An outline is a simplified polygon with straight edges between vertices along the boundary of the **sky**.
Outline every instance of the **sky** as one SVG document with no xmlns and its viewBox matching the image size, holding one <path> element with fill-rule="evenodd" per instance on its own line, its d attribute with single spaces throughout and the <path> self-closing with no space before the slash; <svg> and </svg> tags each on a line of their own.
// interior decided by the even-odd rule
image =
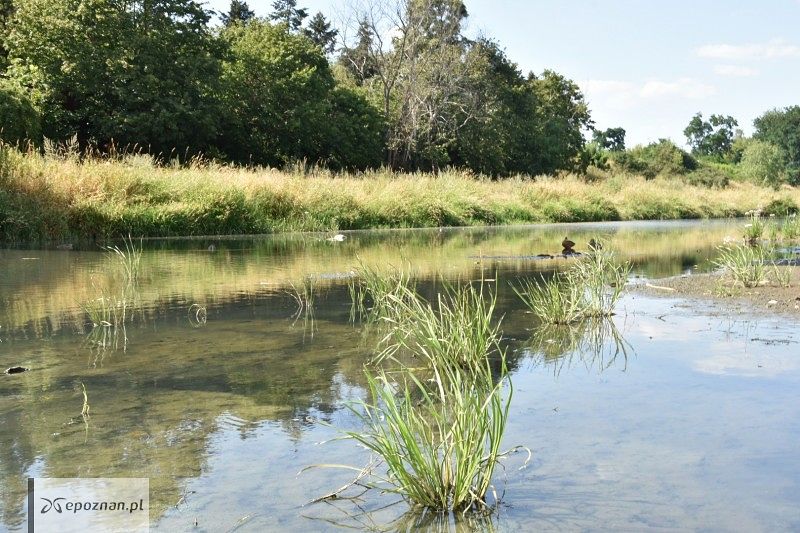
<svg viewBox="0 0 800 533">
<path fill-rule="evenodd" d="M 753 1 L 731 0 L 603 0 L 464 0 L 469 13 L 467 34 L 494 38 L 524 73 L 552 69 L 574 80 L 583 90 L 597 128 L 625 127 L 627 146 L 669 138 L 683 146 L 686 141 L 682 131 L 695 113 L 732 115 L 747 136 L 753 132 L 752 120 L 771 109 L 800 104 L 800 0 L 769 0 Z M 322 13 L 335 22 L 346 19 L 348 0 L 299 0 L 298 5 Z M 251 0 L 247 1 L 258 17 L 270 14 L 272 0 Z M 225 11 L 230 0 L 205 0 L 208 8 Z"/>
</svg>

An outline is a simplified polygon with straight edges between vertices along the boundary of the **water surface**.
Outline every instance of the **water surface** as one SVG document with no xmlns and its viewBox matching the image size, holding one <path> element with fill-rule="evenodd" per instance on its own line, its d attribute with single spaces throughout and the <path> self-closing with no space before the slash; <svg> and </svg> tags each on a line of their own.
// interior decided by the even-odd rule
<svg viewBox="0 0 800 533">
<path fill-rule="evenodd" d="M 122 333 L 106 338 L 91 335 L 80 304 L 96 296 L 97 287 L 114 287 L 115 264 L 103 251 L 88 245 L 70 251 L 27 249 L 0 250 L 0 367 L 24 365 L 30 372 L 0 378 L 0 530 L 24 530 L 26 477 L 149 477 L 151 486 L 151 520 L 154 531 L 317 530 L 346 526 L 455 530 L 448 520 L 407 515 L 405 506 L 377 493 L 365 495 L 360 509 L 348 503 L 303 505 L 349 481 L 353 473 L 328 469 L 299 470 L 314 463 L 366 464 L 368 455 L 349 441 L 325 442 L 338 435 L 332 427 L 357 428 L 359 424 L 343 405 L 364 395 L 363 366 L 373 352 L 360 327 L 350 324 L 346 278 L 359 263 L 412 268 L 425 294 L 435 294 L 441 276 L 452 280 L 497 279 L 498 305 L 509 350 L 514 394 L 505 445 L 526 445 L 534 451 L 532 464 L 520 471 L 524 456 L 513 455 L 495 483 L 505 491 L 499 513 L 470 527 L 503 530 L 564 529 L 640 530 L 645 528 L 768 531 L 800 529 L 800 401 L 800 365 L 797 324 L 787 319 L 729 311 L 717 305 L 628 294 L 613 321 L 623 341 L 606 332 L 599 341 L 588 331 L 539 329 L 507 286 L 516 278 L 546 274 L 567 264 L 565 258 L 533 259 L 536 254 L 557 254 L 566 235 L 583 247 L 591 236 L 600 236 L 634 265 L 635 275 L 654 278 L 709 268 L 708 261 L 724 238 L 739 235 L 741 222 L 732 222 L 622 223 L 412 231 L 352 232 L 341 244 L 327 241 L 328 235 L 290 235 L 246 238 L 145 241 L 139 296 L 141 309 Z M 292 317 L 296 307 L 286 291 L 311 275 L 318 289 L 313 325 Z M 92 405 L 88 424 L 81 417 L 83 383 Z M 207 309 L 207 321 L 197 323 L 196 307 Z"/>
</svg>

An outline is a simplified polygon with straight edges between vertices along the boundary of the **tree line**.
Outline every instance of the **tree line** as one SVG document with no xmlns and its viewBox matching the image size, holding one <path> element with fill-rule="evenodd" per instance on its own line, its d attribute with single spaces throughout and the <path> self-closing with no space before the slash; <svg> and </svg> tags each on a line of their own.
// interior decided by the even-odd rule
<svg viewBox="0 0 800 533">
<path fill-rule="evenodd" d="M 104 151 L 134 148 L 169 158 L 198 153 L 236 163 L 279 166 L 299 160 L 339 169 L 361 169 L 383 165 L 400 170 L 430 170 L 453 165 L 492 175 L 550 173 L 575 167 L 584 144 L 582 131 L 592 126 L 589 109 L 577 84 L 553 71 L 524 75 L 497 43 L 487 38 L 469 39 L 463 29 L 469 12 L 460 0 L 373 0 L 354 13 L 352 27 L 333 28 L 321 13 L 311 16 L 293 0 L 276 0 L 268 17 L 258 17 L 242 0 L 233 0 L 218 24 L 213 13 L 194 0 L 0 0 L 2 32 L 0 103 L 6 141 L 76 138 L 80 146 Z"/>
<path fill-rule="evenodd" d="M 649 175 L 678 164 L 691 171 L 688 155 L 667 140 L 626 151 L 624 128 L 597 130 L 578 84 L 553 70 L 524 74 L 496 41 L 485 37 L 469 38 L 464 28 L 470 14 L 462 0 L 365 0 L 348 15 L 351 22 L 336 27 L 320 13 L 312 15 L 295 0 L 274 0 L 271 13 L 259 18 L 244 0 L 232 0 L 226 13 L 215 14 L 195 0 L 0 0 L 0 138 L 9 143 L 75 140 L 81 148 L 108 152 L 123 150 L 145 151 L 167 161 L 198 155 L 238 164 L 284 166 L 298 161 L 339 170 L 356 170 L 384 166 L 399 170 L 432 170 L 453 166 L 492 176 L 549 174 L 612 165 Z M 685 132 L 694 157 L 751 164 L 755 172 L 795 183 L 800 175 L 800 106 L 768 112 L 757 120 L 755 139 L 744 139 L 733 130 L 738 124 L 729 116 L 694 117 Z"/>
</svg>

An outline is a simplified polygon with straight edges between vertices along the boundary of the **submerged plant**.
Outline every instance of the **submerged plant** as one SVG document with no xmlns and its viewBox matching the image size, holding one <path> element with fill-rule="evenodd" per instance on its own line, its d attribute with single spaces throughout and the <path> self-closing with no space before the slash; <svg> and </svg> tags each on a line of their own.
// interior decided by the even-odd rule
<svg viewBox="0 0 800 533">
<path fill-rule="evenodd" d="M 765 251 L 761 246 L 739 245 L 718 247 L 719 256 L 711 263 L 723 270 L 724 274 L 730 275 L 735 283 L 740 283 L 748 288 L 757 286 L 766 280 Z"/>
</svg>

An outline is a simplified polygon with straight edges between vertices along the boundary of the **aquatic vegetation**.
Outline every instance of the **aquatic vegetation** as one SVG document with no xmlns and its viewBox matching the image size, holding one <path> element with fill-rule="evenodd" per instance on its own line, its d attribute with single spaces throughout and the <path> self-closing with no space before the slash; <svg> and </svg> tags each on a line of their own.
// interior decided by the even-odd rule
<svg viewBox="0 0 800 533">
<path fill-rule="evenodd" d="M 766 280 L 765 250 L 761 246 L 738 245 L 719 247 L 719 256 L 711 263 L 723 270 L 724 274 L 729 275 L 735 283 L 740 283 L 745 287 L 753 287 L 757 286 Z"/>
<path fill-rule="evenodd" d="M 773 261 L 771 264 L 770 274 L 773 281 L 781 287 L 788 287 L 791 285 L 792 271 L 792 267 L 782 266 Z"/>
<path fill-rule="evenodd" d="M 381 342 L 382 349 L 377 356 L 378 363 L 402 351 L 434 366 L 441 363 L 466 370 L 480 369 L 488 357 L 499 356 L 500 324 L 494 322 L 493 317 L 497 295 L 481 282 L 477 288 L 469 284 L 459 287 L 445 285 L 433 304 L 423 299 L 406 286 L 387 297 L 387 304 L 393 310 L 381 319 L 390 329 Z"/>
<path fill-rule="evenodd" d="M 87 391 L 84 383 L 81 383 L 83 398 L 83 405 L 81 415 L 85 418 L 89 417 L 90 408 L 90 404 L 89 404 Z"/>
<path fill-rule="evenodd" d="M 520 281 L 517 286 L 512 284 L 513 290 L 534 315 L 544 323 L 557 324 L 569 324 L 585 318 L 611 316 L 622 294 L 630 272 L 630 263 L 616 263 L 613 252 L 602 251 L 602 244 L 595 242 L 594 249 L 575 261 L 569 269 L 539 283 L 534 282 L 528 279 Z"/>
<path fill-rule="evenodd" d="M 355 322 L 358 319 L 365 320 L 369 323 L 373 323 L 383 318 L 391 317 L 398 309 L 398 305 L 403 305 L 406 298 L 416 298 L 411 276 L 410 268 L 403 269 L 393 267 L 383 270 L 360 263 L 353 271 L 354 276 L 349 279 L 348 285 L 351 301 L 351 321 Z"/>
<path fill-rule="evenodd" d="M 432 383 L 424 382 L 411 370 L 406 370 L 399 385 L 386 372 L 367 373 L 368 387 L 371 400 L 352 410 L 364 422 L 365 430 L 345 432 L 349 436 L 385 460 L 389 472 L 381 489 L 387 492 L 399 494 L 413 505 L 440 510 L 484 509 L 487 505 L 484 499 L 491 486 L 492 475 L 503 454 L 500 450 L 500 444 L 507 420 L 512 392 L 504 360 L 496 384 L 488 359 L 480 372 L 471 376 L 451 364 L 437 364 Z M 507 395 L 502 393 L 505 382 L 509 383 Z"/>
<path fill-rule="evenodd" d="M 138 283 L 141 270 L 142 246 L 142 239 L 140 238 L 138 246 L 129 234 L 127 239 L 123 238 L 124 250 L 117 246 L 104 246 L 103 248 L 110 256 L 116 260 L 123 270 L 125 281 L 127 284 L 134 285 Z"/>
<path fill-rule="evenodd" d="M 745 241 L 753 245 L 763 238 L 766 226 L 761 216 L 761 211 L 760 210 L 754 210 L 746 213 L 750 218 L 749 223 L 745 224 L 743 234 Z"/>
<path fill-rule="evenodd" d="M 118 293 L 113 292 L 108 288 L 104 286 L 99 286 L 93 282 L 96 297 L 82 303 L 81 308 L 87 316 L 93 327 L 118 327 L 125 323 L 128 316 L 129 303 L 125 291 Z"/>
<path fill-rule="evenodd" d="M 519 280 L 518 285 L 511 284 L 512 289 L 535 316 L 545 323 L 556 324 L 568 324 L 579 320 L 583 316 L 584 302 L 583 291 L 571 278 L 568 274 L 556 274 L 548 279 L 542 277 L 539 282 L 528 279 Z"/>
<path fill-rule="evenodd" d="M 800 219 L 794 214 L 790 214 L 783 222 L 781 228 L 781 232 L 784 238 L 788 240 L 795 240 L 800 238 Z"/>
<path fill-rule="evenodd" d="M 631 268 L 629 263 L 619 263 L 615 260 L 613 252 L 603 252 L 602 247 L 588 253 L 577 261 L 568 272 L 568 277 L 571 282 L 583 289 L 585 298 L 582 313 L 583 317 L 593 317 L 610 316 L 613 312 L 626 284 Z"/>
</svg>

